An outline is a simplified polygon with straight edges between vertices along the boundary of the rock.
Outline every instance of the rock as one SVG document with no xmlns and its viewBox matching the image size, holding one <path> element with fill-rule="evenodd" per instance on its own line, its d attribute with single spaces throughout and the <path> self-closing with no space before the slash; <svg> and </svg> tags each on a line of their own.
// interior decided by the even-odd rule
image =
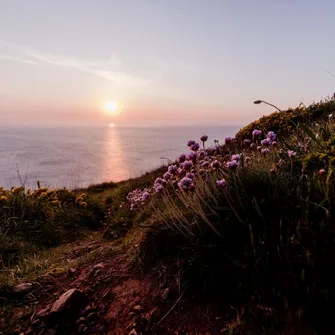
<svg viewBox="0 0 335 335">
<path fill-rule="evenodd" d="M 49 306 L 45 308 L 40 310 L 40 311 L 37 312 L 35 316 L 40 319 L 44 318 L 45 317 L 49 314 L 50 307 Z"/>
<path fill-rule="evenodd" d="M 78 312 L 79 314 L 80 309 L 84 307 L 85 306 L 87 302 L 87 298 L 80 290 L 74 289 L 70 289 L 61 295 L 57 301 L 53 304 L 51 308 L 50 313 L 61 313 L 65 311 L 74 314 Z"/>
<path fill-rule="evenodd" d="M 95 321 L 95 319 L 96 321 L 98 317 L 96 313 L 93 312 L 89 314 L 86 318 L 86 320 L 90 323 Z"/>
<path fill-rule="evenodd" d="M 88 329 L 86 325 L 84 324 L 80 324 L 78 327 L 78 331 L 79 333 L 83 333 L 87 332 Z"/>
<path fill-rule="evenodd" d="M 13 292 L 17 293 L 18 294 L 26 294 L 30 292 L 33 288 L 33 284 L 31 283 L 23 283 L 18 285 L 17 285 L 13 288 Z"/>
<path fill-rule="evenodd" d="M 85 323 L 85 318 L 84 317 L 80 317 L 76 322 L 77 325 L 84 323 Z"/>
<path fill-rule="evenodd" d="M 136 305 L 133 309 L 135 311 L 139 311 L 137 312 L 143 311 L 143 307 L 139 305 Z"/>
</svg>

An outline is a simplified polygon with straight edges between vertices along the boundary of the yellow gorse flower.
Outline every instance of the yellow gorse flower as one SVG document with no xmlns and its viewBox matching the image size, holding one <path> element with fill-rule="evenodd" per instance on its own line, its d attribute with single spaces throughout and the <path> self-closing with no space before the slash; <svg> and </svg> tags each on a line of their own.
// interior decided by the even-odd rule
<svg viewBox="0 0 335 335">
<path fill-rule="evenodd" d="M 1 196 L 0 199 L 1 202 L 4 202 L 8 200 L 9 199 L 5 196 Z"/>
</svg>

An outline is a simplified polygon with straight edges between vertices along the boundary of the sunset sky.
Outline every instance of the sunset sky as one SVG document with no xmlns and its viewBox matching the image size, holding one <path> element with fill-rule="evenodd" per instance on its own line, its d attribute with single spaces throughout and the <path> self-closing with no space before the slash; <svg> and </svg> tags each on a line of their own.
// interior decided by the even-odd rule
<svg viewBox="0 0 335 335">
<path fill-rule="evenodd" d="M 0 124 L 51 123 L 102 123 L 113 122 L 124 125 L 175 124 L 242 124 L 273 111 L 268 105 L 253 105 L 253 100 L 264 99 L 282 108 L 299 105 L 300 101 L 308 104 L 335 92 L 335 77 L 327 72 L 335 73 L 334 17 L 335 0 L 285 0 L 94 0 L 0 0 Z M 118 113 L 108 113 L 104 107 L 106 101 L 117 104 Z"/>
</svg>

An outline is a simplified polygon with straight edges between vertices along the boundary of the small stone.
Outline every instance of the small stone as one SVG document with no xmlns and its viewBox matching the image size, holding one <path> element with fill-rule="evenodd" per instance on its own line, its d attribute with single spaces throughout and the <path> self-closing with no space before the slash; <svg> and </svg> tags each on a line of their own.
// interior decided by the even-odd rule
<svg viewBox="0 0 335 335">
<path fill-rule="evenodd" d="M 79 290 L 75 289 L 70 289 L 61 295 L 57 301 L 53 304 L 51 308 L 50 313 L 60 313 L 65 311 L 65 310 L 71 314 L 74 314 L 79 311 L 82 307 L 86 305 L 87 301 L 87 297 Z"/>
<path fill-rule="evenodd" d="M 14 292 L 18 294 L 26 294 L 30 292 L 33 288 L 33 284 L 31 283 L 23 283 L 18 285 L 17 285 L 13 288 L 13 292 Z"/>
<path fill-rule="evenodd" d="M 140 305 L 136 305 L 133 309 L 133 310 L 138 311 L 143 311 L 143 307 Z"/>
<path fill-rule="evenodd" d="M 76 322 L 77 325 L 84 323 L 85 323 L 85 318 L 84 317 L 80 317 Z"/>
<path fill-rule="evenodd" d="M 85 333 L 88 329 L 86 325 L 84 324 L 80 324 L 78 327 L 78 332 L 81 333 Z"/>
<path fill-rule="evenodd" d="M 96 313 L 93 312 L 89 314 L 86 318 L 89 323 L 94 322 L 96 320 L 97 320 L 98 317 Z"/>
</svg>

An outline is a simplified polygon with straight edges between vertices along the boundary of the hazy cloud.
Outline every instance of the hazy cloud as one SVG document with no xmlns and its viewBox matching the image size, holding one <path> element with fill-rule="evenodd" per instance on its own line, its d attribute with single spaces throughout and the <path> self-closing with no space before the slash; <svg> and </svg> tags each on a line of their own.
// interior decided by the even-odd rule
<svg viewBox="0 0 335 335">
<path fill-rule="evenodd" d="M 122 70 L 122 62 L 118 57 L 114 55 L 105 61 L 90 61 L 73 57 L 66 56 L 47 53 L 20 47 L 5 41 L 0 41 L 0 59 L 15 61 L 29 64 L 38 65 L 47 64 L 60 67 L 65 67 L 74 69 L 91 74 L 92 75 L 127 86 L 146 86 L 156 80 L 158 76 L 152 74 L 137 76 Z M 1 51 L 5 48 L 5 52 Z"/>
<path fill-rule="evenodd" d="M 23 63 L 36 65 L 37 63 L 34 61 L 26 59 L 22 59 L 10 56 L 4 54 L 0 54 L 0 59 L 9 60 L 18 62 L 22 62 Z"/>
</svg>

